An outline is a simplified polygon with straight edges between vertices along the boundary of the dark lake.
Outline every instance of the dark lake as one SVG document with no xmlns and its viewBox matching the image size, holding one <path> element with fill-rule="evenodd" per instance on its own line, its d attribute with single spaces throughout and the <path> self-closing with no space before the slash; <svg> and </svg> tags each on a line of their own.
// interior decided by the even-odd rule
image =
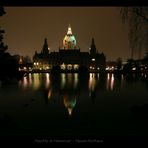
<svg viewBox="0 0 148 148">
<path fill-rule="evenodd" d="M 131 112 L 130 108 L 135 105 L 142 105 L 148 103 L 148 75 L 142 74 L 139 76 L 133 75 L 128 77 L 121 75 L 117 76 L 113 74 L 100 74 L 90 73 L 88 77 L 81 76 L 76 73 L 62 73 L 57 76 L 51 76 L 51 74 L 45 73 L 40 74 L 36 73 L 33 74 L 29 74 L 19 81 L 20 82 L 4 83 L 0 82 L 0 135 L 45 135 L 49 136 L 64 135 L 91 135 L 95 136 L 100 135 L 148 135 L 148 114 L 135 114 Z"/>
</svg>

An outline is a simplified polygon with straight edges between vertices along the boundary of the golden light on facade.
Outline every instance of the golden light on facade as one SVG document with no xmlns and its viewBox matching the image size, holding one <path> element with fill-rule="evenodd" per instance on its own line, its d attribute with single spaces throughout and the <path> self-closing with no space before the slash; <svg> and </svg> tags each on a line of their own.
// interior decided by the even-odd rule
<svg viewBox="0 0 148 148">
<path fill-rule="evenodd" d="M 136 67 L 134 67 L 131 69 L 135 71 L 136 69 Z"/>
<path fill-rule="evenodd" d="M 36 62 L 34 62 L 34 66 L 36 66 Z"/>
<path fill-rule="evenodd" d="M 62 70 L 65 70 L 66 69 L 66 65 L 64 63 L 60 66 Z"/>
<path fill-rule="evenodd" d="M 68 64 L 67 67 L 68 70 L 72 70 L 72 64 Z"/>
<path fill-rule="evenodd" d="M 75 71 L 76 70 L 80 67 L 78 66 L 80 65 L 76 64 L 73 66 Z"/>
<path fill-rule="evenodd" d="M 19 63 L 19 64 L 23 64 L 22 56 L 21 58 L 20 56 Z"/>
<path fill-rule="evenodd" d="M 72 30 L 70 25 L 69 25 L 67 33 L 64 38 L 63 41 L 63 48 L 66 49 L 70 49 L 68 50 L 72 49 L 75 49 L 76 47 L 76 41 L 75 37 L 72 33 Z"/>
</svg>

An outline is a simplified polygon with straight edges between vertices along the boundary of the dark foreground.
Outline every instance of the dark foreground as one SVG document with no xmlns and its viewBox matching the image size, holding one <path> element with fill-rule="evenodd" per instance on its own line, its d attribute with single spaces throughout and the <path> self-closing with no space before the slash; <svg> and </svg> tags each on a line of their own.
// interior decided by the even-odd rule
<svg viewBox="0 0 148 148">
<path fill-rule="evenodd" d="M 63 141 L 55 141 L 57 140 L 72 140 L 66 142 L 73 143 L 81 142 L 86 143 L 104 143 L 108 142 L 113 143 L 118 143 L 119 141 L 132 142 L 144 142 L 147 140 L 148 132 L 148 118 L 147 109 L 141 109 L 143 108 L 147 108 L 148 100 L 148 76 L 145 74 L 128 76 L 109 74 L 102 75 L 100 74 L 90 73 L 89 76 L 82 76 L 76 73 L 70 74 L 61 73 L 59 76 L 52 76 L 47 73 L 43 74 L 28 74 L 23 79 L 18 82 L 8 84 L 0 82 L 0 131 L 1 141 L 6 140 L 13 142 L 20 142 L 43 143 L 59 143 Z"/>
</svg>

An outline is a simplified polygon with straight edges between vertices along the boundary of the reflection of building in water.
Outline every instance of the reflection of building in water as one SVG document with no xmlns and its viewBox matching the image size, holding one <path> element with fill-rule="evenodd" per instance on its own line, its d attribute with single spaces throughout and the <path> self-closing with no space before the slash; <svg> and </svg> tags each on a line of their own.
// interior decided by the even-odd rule
<svg viewBox="0 0 148 148">
<path fill-rule="evenodd" d="M 89 78 L 89 84 L 88 82 L 89 86 L 88 84 L 89 88 L 89 96 L 94 104 L 95 102 L 96 92 L 97 82 L 99 78 L 99 73 L 98 75 L 94 73 L 90 73 Z"/>
<path fill-rule="evenodd" d="M 34 75 L 33 80 L 33 89 L 36 90 L 40 87 L 40 74 L 36 73 L 34 74 L 32 75 Z"/>
<path fill-rule="evenodd" d="M 74 90 L 78 89 L 78 82 L 79 78 L 78 77 L 78 73 L 61 73 L 61 83 L 60 81 L 61 84 L 60 85 L 62 90 L 63 90 L 66 89 L 64 90 L 74 89 Z"/>
<path fill-rule="evenodd" d="M 46 90 L 50 85 L 50 79 L 49 75 L 50 77 L 49 73 L 46 73 L 45 77 L 46 76 L 45 84 Z"/>
<path fill-rule="evenodd" d="M 23 79 L 19 81 L 19 85 L 23 87 L 25 90 L 28 86 L 29 88 L 32 84 L 32 74 L 30 73 L 24 77 L 23 78 Z"/>
<path fill-rule="evenodd" d="M 68 111 L 69 116 L 73 115 L 72 114 L 72 112 L 75 106 L 77 101 L 75 96 L 72 96 L 64 95 L 64 99 L 63 97 L 64 101 L 64 105 Z"/>
<path fill-rule="evenodd" d="M 73 108 L 75 107 L 76 103 L 76 96 L 77 96 L 79 92 L 78 85 L 78 74 L 74 73 L 73 74 L 71 73 L 67 73 L 69 74 L 62 73 L 61 76 L 61 84 L 60 93 L 62 96 L 64 102 L 64 106 L 67 108 L 68 112 L 69 115 L 71 116 Z"/>
<path fill-rule="evenodd" d="M 104 70 L 105 68 L 106 59 L 104 54 L 97 51 L 94 40 L 93 38 L 92 41 L 91 46 L 88 52 L 81 52 L 79 47 L 78 47 L 76 43 L 76 39 L 72 32 L 71 26 L 69 25 L 67 33 L 64 38 L 62 46 L 60 47 L 58 52 L 52 51 L 54 52 L 48 52 L 50 51 L 47 43 L 47 39 L 45 39 L 43 47 L 40 53 L 35 52 L 35 54 L 33 57 L 33 68 L 39 70 L 47 70 L 52 68 L 52 66 L 56 65 L 60 66 L 61 70 L 79 70 L 77 69 L 81 66 L 84 66 L 91 70 Z"/>
<path fill-rule="evenodd" d="M 106 89 L 109 90 L 113 90 L 114 88 L 114 74 L 109 74 L 108 72 L 107 76 L 107 80 Z"/>
<path fill-rule="evenodd" d="M 89 80 L 89 90 L 90 90 L 94 91 L 96 86 L 96 79 L 95 75 L 97 74 L 93 73 L 90 73 Z"/>
</svg>

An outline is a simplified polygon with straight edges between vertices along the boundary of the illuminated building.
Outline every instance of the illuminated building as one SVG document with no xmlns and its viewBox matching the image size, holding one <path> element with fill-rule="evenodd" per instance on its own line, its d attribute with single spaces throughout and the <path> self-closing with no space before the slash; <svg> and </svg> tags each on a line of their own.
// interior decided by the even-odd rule
<svg viewBox="0 0 148 148">
<path fill-rule="evenodd" d="M 49 48 L 47 43 L 47 39 L 45 39 L 42 51 L 39 53 L 35 52 L 35 54 L 33 57 L 34 65 L 34 69 L 44 70 L 49 69 L 50 69 L 54 66 L 60 66 L 61 70 L 68 70 L 66 71 L 78 70 L 80 66 L 83 66 L 89 68 L 87 69 L 96 70 L 104 70 L 105 68 L 106 63 L 106 59 L 103 53 L 100 54 L 96 49 L 94 39 L 92 39 L 91 47 L 89 52 L 81 52 L 79 47 L 77 45 L 76 39 L 72 32 L 71 26 L 69 24 L 67 33 L 65 36 L 63 40 L 63 45 L 60 47 L 58 52 L 53 51 L 49 53 Z"/>
</svg>

